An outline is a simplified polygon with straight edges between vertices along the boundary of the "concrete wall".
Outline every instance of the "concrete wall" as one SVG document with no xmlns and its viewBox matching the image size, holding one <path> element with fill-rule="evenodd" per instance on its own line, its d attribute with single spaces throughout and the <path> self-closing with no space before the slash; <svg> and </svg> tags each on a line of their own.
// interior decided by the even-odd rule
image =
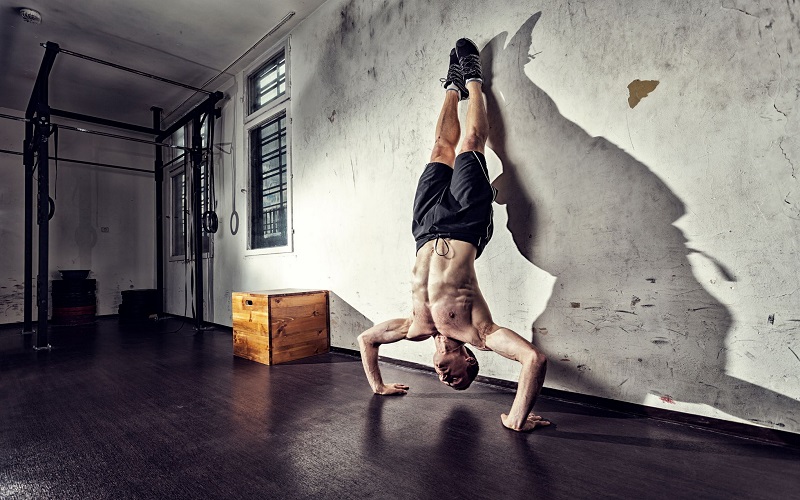
<svg viewBox="0 0 800 500">
<path fill-rule="evenodd" d="M 50 223 L 49 279 L 60 279 L 58 269 L 88 269 L 92 271 L 89 277 L 97 280 L 97 314 L 116 314 L 121 300 L 120 290 L 155 287 L 155 183 L 153 175 L 63 162 L 58 162 L 57 175 L 55 163 L 51 161 L 50 192 L 56 203 L 56 211 Z M 0 324 L 21 322 L 23 318 L 24 256 L 24 173 L 21 156 L 0 154 L 0 171 L 3 180 L 0 184 Z M 58 152 L 59 157 L 152 170 L 153 147 L 69 131 L 60 130 Z M 0 124 L 0 148 L 20 152 L 25 129 L 22 122 L 3 120 Z M 34 227 L 34 322 L 37 314 L 35 309 L 38 239 L 38 229 Z M 53 121 L 98 130 L 103 128 L 64 120 Z M 3 114 L 22 116 L 24 111 L 0 109 Z M 51 145 L 51 155 L 55 155 L 55 146 Z"/>
<path fill-rule="evenodd" d="M 409 217 L 416 179 L 428 157 L 443 93 L 437 80 L 445 74 L 448 51 L 459 36 L 471 36 L 483 49 L 491 132 L 489 172 L 500 193 L 495 210 L 495 237 L 477 264 L 480 283 L 496 319 L 542 347 L 551 360 L 546 386 L 670 409 L 800 432 L 800 359 L 797 233 L 800 216 L 800 190 L 794 169 L 800 155 L 797 112 L 800 87 L 796 56 L 800 6 L 751 1 L 681 2 L 499 2 L 399 0 L 376 2 L 330 0 L 295 30 L 290 38 L 294 252 L 274 255 L 248 255 L 246 249 L 247 172 L 242 140 L 241 79 L 229 88 L 217 142 L 235 145 L 217 157 L 225 172 L 216 179 L 221 227 L 214 239 L 213 282 L 207 317 L 230 326 L 230 291 L 291 287 L 332 289 L 332 339 L 335 346 L 356 348 L 356 336 L 374 322 L 409 314 L 410 270 L 415 256 Z M 433 346 L 428 342 L 386 345 L 385 356 L 429 364 Z M 483 375 L 515 380 L 519 365 L 492 353 L 478 353 Z M 181 285 L 173 279 L 169 306 L 177 313 L 184 309 Z M 629 83 L 651 81 L 649 95 L 630 101 Z M 242 222 L 238 235 L 230 234 L 232 194 Z"/>
<path fill-rule="evenodd" d="M 551 360 L 546 386 L 800 433 L 800 361 L 797 233 L 800 216 L 800 187 L 797 180 L 800 76 L 792 49 L 799 46 L 800 6 L 752 1 L 523 2 L 510 0 L 431 2 L 423 0 L 330 0 L 291 33 L 291 164 L 293 171 L 294 252 L 268 255 L 247 253 L 247 160 L 243 144 L 242 74 L 223 91 L 229 93 L 217 131 L 217 192 L 220 229 L 213 239 L 213 258 L 206 260 L 206 319 L 229 326 L 231 291 L 297 287 L 332 289 L 332 340 L 335 346 L 356 348 L 356 336 L 374 322 L 410 313 L 410 271 L 415 256 L 409 220 L 414 188 L 432 144 L 449 49 L 458 37 L 468 35 L 482 47 L 491 125 L 489 171 L 500 193 L 495 208 L 495 237 L 476 265 L 481 285 L 496 319 L 542 347 Z M 120 289 L 154 287 L 152 177 L 61 163 L 51 245 L 52 279 L 59 268 L 90 268 L 98 281 L 100 314 L 116 313 Z M 22 320 L 23 180 L 20 157 L 0 154 L 0 323 Z M 146 168 L 151 166 L 151 148 L 64 132 L 60 147 L 62 156 Z M 169 262 L 166 283 L 168 310 L 179 315 L 192 308 L 183 301 L 192 276 L 182 262 Z M 385 356 L 429 364 L 433 346 L 428 342 L 386 345 Z M 492 353 L 478 353 L 483 375 L 515 380 L 519 366 Z M 21 123 L 0 123 L 0 148 L 20 150 Z M 231 234 L 230 219 L 234 201 L 241 220 L 238 234 Z M 631 83 L 640 100 L 629 100 Z"/>
</svg>

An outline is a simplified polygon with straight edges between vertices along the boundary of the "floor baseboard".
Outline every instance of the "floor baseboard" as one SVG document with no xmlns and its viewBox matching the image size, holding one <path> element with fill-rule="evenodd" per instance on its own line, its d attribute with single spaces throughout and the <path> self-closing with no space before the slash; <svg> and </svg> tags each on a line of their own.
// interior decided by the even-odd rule
<svg viewBox="0 0 800 500">
<path fill-rule="evenodd" d="M 800 448 L 800 434 L 753 425 L 658 408 L 627 402 L 544 387 L 540 396 L 643 417 L 688 425 L 735 436 L 787 447 Z M 476 382 L 509 389 L 516 390 L 517 386 L 516 382 L 478 375 Z M 433 368 L 426 365 L 380 356 L 380 360 L 388 363 L 428 372 L 434 372 Z M 360 352 L 352 349 L 332 347 L 331 351 L 354 356 L 360 358 Z"/>
</svg>

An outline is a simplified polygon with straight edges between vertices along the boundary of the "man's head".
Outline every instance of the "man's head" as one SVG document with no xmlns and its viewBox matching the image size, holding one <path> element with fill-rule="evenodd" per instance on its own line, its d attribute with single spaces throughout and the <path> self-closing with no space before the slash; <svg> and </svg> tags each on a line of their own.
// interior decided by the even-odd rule
<svg viewBox="0 0 800 500">
<path fill-rule="evenodd" d="M 476 377 L 479 370 L 479 365 L 477 360 L 469 349 L 462 344 L 459 348 L 442 352 L 438 348 L 433 357 L 435 370 L 440 380 L 447 385 L 457 390 L 464 390 L 468 388 Z"/>
</svg>

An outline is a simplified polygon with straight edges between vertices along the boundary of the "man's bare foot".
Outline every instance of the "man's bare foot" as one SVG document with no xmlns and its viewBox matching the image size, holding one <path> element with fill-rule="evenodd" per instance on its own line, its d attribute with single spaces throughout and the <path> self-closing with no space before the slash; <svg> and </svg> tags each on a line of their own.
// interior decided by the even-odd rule
<svg viewBox="0 0 800 500">
<path fill-rule="evenodd" d="M 509 429 L 520 432 L 528 432 L 533 430 L 538 427 L 548 426 L 552 423 L 540 416 L 535 415 L 531 412 L 519 428 L 512 426 L 509 418 L 507 414 L 501 414 L 501 420 L 504 426 Z"/>
</svg>

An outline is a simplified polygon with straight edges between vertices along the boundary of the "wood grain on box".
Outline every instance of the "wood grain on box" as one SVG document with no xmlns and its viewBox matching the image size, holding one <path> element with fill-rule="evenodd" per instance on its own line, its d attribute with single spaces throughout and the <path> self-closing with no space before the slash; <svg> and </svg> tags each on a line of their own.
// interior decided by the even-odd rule
<svg viewBox="0 0 800 500">
<path fill-rule="evenodd" d="M 322 353 L 329 352 L 329 332 L 328 291 L 285 289 L 281 290 L 246 292 L 233 292 L 232 297 L 233 337 L 234 355 L 269 365 L 286 362 Z"/>
</svg>

